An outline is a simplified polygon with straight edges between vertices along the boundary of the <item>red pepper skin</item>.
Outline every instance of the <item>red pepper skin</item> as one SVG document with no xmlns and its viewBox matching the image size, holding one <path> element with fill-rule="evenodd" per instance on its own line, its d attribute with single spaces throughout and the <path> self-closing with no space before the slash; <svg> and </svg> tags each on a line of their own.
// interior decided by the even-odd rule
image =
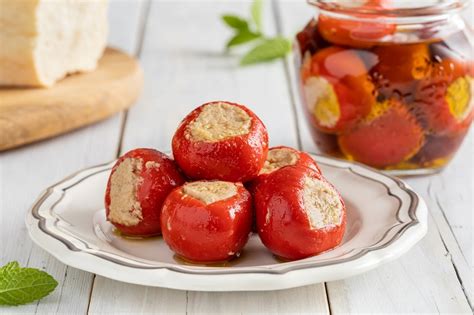
<svg viewBox="0 0 474 315">
<path fill-rule="evenodd" d="M 368 48 L 374 45 L 384 37 L 394 34 L 396 30 L 396 25 L 382 22 L 377 22 L 376 19 L 362 20 L 357 21 L 340 19 L 321 14 L 318 19 L 318 30 L 322 37 L 329 42 L 336 44 L 359 48 Z M 361 15 L 354 14 L 356 17 Z"/>
<path fill-rule="evenodd" d="M 397 100 L 393 99 L 387 101 L 389 105 L 379 114 L 367 119 L 352 130 L 338 137 L 338 142 L 341 150 L 345 155 L 368 165 L 381 168 L 396 164 L 405 161 L 415 155 L 424 143 L 424 132 L 416 120 L 410 113 L 408 109 Z"/>
<path fill-rule="evenodd" d="M 294 166 L 299 166 L 301 167 L 314 169 L 317 173 L 322 174 L 322 173 L 316 161 L 308 154 L 290 147 L 284 146 L 276 146 L 278 147 L 273 147 L 268 150 L 269 154 L 273 150 L 282 149 L 286 149 L 292 151 L 298 155 L 298 160 Z M 275 173 L 282 168 L 277 169 L 270 173 L 264 173 L 260 174 L 253 180 L 249 182 L 245 183 L 245 186 L 250 193 L 254 195 L 256 190 L 261 182 L 269 175 Z M 255 211 L 253 212 L 254 218 L 252 228 L 253 232 L 257 233 L 256 221 L 255 216 Z"/>
<path fill-rule="evenodd" d="M 337 104 L 340 114 L 336 123 L 332 126 L 328 126 L 318 120 L 313 112 L 316 104 L 307 103 L 308 112 L 312 123 L 320 130 L 331 133 L 339 133 L 349 129 L 368 113 L 373 105 L 376 101 L 375 87 L 369 79 L 368 71 L 363 61 L 359 56 L 357 50 L 344 48 L 336 46 L 332 46 L 318 51 L 311 59 L 308 64 L 303 65 L 301 76 L 304 84 L 312 77 L 323 77 L 332 86 L 337 98 Z"/>
<path fill-rule="evenodd" d="M 212 203 L 207 205 L 201 201 L 185 194 L 182 187 L 178 187 L 171 192 L 164 203 L 162 217 L 162 231 L 164 240 L 173 251 L 187 260 L 198 262 L 216 262 L 228 260 L 239 254 L 248 239 L 252 224 L 251 195 L 240 183 L 236 183 L 237 187 L 237 194 L 230 198 Z"/>
<path fill-rule="evenodd" d="M 106 216 L 109 217 L 111 199 L 110 195 L 112 175 L 123 161 L 128 158 L 139 159 L 143 160 L 142 170 L 137 173 L 142 182 L 138 184 L 136 195 L 137 200 L 140 204 L 143 218 L 137 225 L 131 226 L 127 226 L 122 224 L 111 222 L 120 232 L 127 235 L 140 236 L 146 236 L 159 235 L 161 232 L 161 222 L 160 218 L 162 205 L 169 192 L 173 189 L 183 184 L 186 181 L 172 159 L 157 150 L 144 148 L 139 148 L 130 151 L 118 159 L 111 171 L 106 190 L 105 199 Z M 159 167 L 146 167 L 146 162 L 155 162 L 159 164 Z"/>
<path fill-rule="evenodd" d="M 283 146 L 278 146 L 276 147 L 271 148 L 274 149 L 278 149 L 285 148 L 293 151 L 297 153 L 299 158 L 296 164 L 295 165 L 302 167 L 307 167 L 313 169 L 318 173 L 322 175 L 322 171 L 317 163 L 308 153 L 294 149 L 294 148 Z"/>
<path fill-rule="evenodd" d="M 471 77 L 471 84 L 474 84 L 474 64 L 452 59 L 445 59 L 439 63 L 434 64 L 431 71 L 431 75 L 420 82 L 416 91 L 415 109 L 418 111 L 429 132 L 439 136 L 459 133 L 470 126 L 474 116 L 474 109 L 468 108 L 469 111 L 463 119 L 457 119 L 451 111 L 447 100 L 448 90 L 450 86 L 453 82 L 462 77 Z M 465 91 L 457 91 L 456 94 L 466 93 L 471 103 L 474 95 L 470 95 L 472 88 Z"/>
<path fill-rule="evenodd" d="M 336 83 L 340 81 L 344 81 L 351 78 L 357 78 L 361 76 L 367 75 L 367 69 L 363 61 L 358 54 L 358 50 L 336 46 L 333 46 L 319 50 L 315 55 L 313 55 L 307 68 L 306 66 L 302 70 L 302 76 L 305 81 L 310 76 L 319 75 L 324 77 L 332 83 Z"/>
<path fill-rule="evenodd" d="M 343 238 L 346 222 L 345 207 L 341 197 L 342 206 L 343 204 L 341 224 L 318 229 L 312 229 L 309 219 L 304 209 L 303 195 L 304 187 L 304 180 L 306 176 L 325 181 L 321 175 L 312 169 L 295 166 L 287 166 L 271 174 L 260 184 L 254 195 L 258 233 L 264 245 L 276 256 L 289 260 L 296 260 L 315 255 L 339 245 Z"/>
<path fill-rule="evenodd" d="M 428 45 L 424 43 L 417 43 L 415 44 L 389 45 L 375 47 L 373 51 L 378 58 L 378 62 L 371 70 L 371 74 L 377 87 L 382 95 L 389 98 L 395 95 L 405 97 L 415 93 L 418 81 L 430 75 L 430 51 Z"/>
<path fill-rule="evenodd" d="M 322 173 L 317 163 L 310 155 L 305 152 L 300 151 L 290 147 L 284 146 L 277 146 L 269 149 L 269 154 L 273 150 L 284 149 L 289 150 L 298 155 L 298 161 L 292 166 L 297 166 L 306 168 L 310 168 L 314 170 L 318 173 L 322 175 Z M 262 173 L 257 176 L 254 180 L 245 184 L 248 190 L 253 194 L 259 182 L 261 182 L 269 175 L 281 169 L 282 168 L 274 170 L 270 173 Z"/>
<path fill-rule="evenodd" d="M 257 176 L 265 161 L 268 149 L 268 135 L 265 127 L 261 120 L 251 111 L 244 106 L 238 104 L 226 102 L 225 103 L 237 106 L 242 109 L 250 116 L 252 121 L 249 133 L 244 135 L 231 137 L 214 142 L 200 141 L 185 138 L 185 132 L 189 124 L 197 118 L 205 105 L 217 102 L 211 102 L 202 105 L 194 110 L 182 121 L 175 134 L 172 141 L 172 148 L 174 157 L 177 163 L 187 176 L 193 179 L 216 179 L 235 182 L 243 182 L 251 180 Z"/>
</svg>

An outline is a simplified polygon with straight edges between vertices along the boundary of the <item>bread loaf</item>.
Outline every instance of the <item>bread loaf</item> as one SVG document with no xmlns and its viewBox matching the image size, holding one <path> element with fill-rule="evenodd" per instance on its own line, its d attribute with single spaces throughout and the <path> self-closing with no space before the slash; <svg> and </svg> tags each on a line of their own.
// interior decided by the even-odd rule
<svg viewBox="0 0 474 315">
<path fill-rule="evenodd" d="M 94 70 L 105 47 L 107 34 L 107 0 L 0 0 L 0 85 L 15 86 L 51 86 L 58 80 L 71 73 Z"/>
</svg>

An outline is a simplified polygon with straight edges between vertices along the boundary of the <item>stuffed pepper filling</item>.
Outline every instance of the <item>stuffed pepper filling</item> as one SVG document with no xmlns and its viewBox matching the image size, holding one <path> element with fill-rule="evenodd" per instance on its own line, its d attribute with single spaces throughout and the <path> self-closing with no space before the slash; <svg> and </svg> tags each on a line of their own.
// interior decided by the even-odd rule
<svg viewBox="0 0 474 315">
<path fill-rule="evenodd" d="M 143 219 L 141 205 L 137 198 L 137 187 L 142 181 L 140 177 L 137 173 L 142 170 L 143 164 L 142 159 L 128 158 L 123 160 L 112 175 L 111 177 L 110 194 L 110 211 L 108 215 L 108 219 L 113 222 L 127 226 L 133 226 L 138 224 Z"/>
<path fill-rule="evenodd" d="M 474 101 L 472 96 L 474 93 L 474 84 L 471 83 L 473 79 L 469 76 L 465 76 L 457 79 L 447 87 L 446 100 L 450 111 L 453 116 L 459 121 L 463 121 L 469 114 L 472 110 L 474 106 Z"/>
<path fill-rule="evenodd" d="M 267 158 L 263 167 L 259 174 L 268 174 L 281 168 L 290 165 L 294 165 L 298 162 L 299 158 L 298 154 L 293 150 L 288 149 L 284 148 L 278 149 L 270 149 L 267 155 Z"/>
<path fill-rule="evenodd" d="M 242 109 L 236 106 L 222 102 L 218 102 L 216 103 L 211 103 L 203 107 L 203 108 L 196 119 L 190 123 L 186 131 L 186 137 L 191 140 L 196 141 L 216 142 L 224 139 L 247 134 L 250 132 L 251 122 L 251 116 Z"/>
<path fill-rule="evenodd" d="M 337 95 L 331 85 L 325 78 L 313 76 L 308 79 L 305 83 L 304 89 L 308 106 L 310 111 L 319 124 L 325 127 L 331 127 L 335 126 L 339 119 L 341 114 Z"/>
<path fill-rule="evenodd" d="M 304 180 L 304 188 L 303 192 L 304 208 L 310 222 L 311 228 L 316 229 L 321 229 L 330 226 L 336 226 L 341 224 L 342 219 L 343 205 L 337 192 L 330 184 L 322 180 L 310 177 L 306 177 Z"/>
<path fill-rule="evenodd" d="M 220 181 L 201 181 L 197 182 L 188 183 L 183 186 L 183 192 L 187 195 L 201 201 L 207 205 L 223 200 L 233 197 L 237 194 L 237 188 L 235 184 L 230 182 Z"/>
</svg>

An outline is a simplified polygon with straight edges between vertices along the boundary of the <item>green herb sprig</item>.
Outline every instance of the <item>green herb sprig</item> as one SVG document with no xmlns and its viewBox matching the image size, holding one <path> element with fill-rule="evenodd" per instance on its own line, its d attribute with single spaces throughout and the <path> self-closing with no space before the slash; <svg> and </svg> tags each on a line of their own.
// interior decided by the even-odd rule
<svg viewBox="0 0 474 315">
<path fill-rule="evenodd" d="M 287 38 L 281 36 L 271 37 L 265 36 L 262 32 L 262 18 L 263 0 L 254 0 L 251 6 L 251 16 L 250 21 L 244 18 L 233 14 L 227 14 L 222 16 L 222 21 L 234 31 L 234 35 L 227 42 L 226 47 L 228 50 L 240 45 L 247 44 L 253 42 L 257 42 L 242 58 L 239 63 L 242 65 L 248 65 L 272 60 L 284 57 L 291 51 L 291 41 Z"/>
<path fill-rule="evenodd" d="M 18 262 L 13 261 L 0 268 L 0 305 L 19 305 L 29 303 L 42 298 L 46 296 L 54 290 L 58 284 L 56 280 L 46 272 L 32 268 L 21 268 Z"/>
</svg>

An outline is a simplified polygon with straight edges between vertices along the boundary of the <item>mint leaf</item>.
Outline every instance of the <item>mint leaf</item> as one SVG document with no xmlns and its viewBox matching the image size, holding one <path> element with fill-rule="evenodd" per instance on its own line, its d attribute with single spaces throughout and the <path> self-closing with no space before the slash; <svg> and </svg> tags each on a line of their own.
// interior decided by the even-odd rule
<svg viewBox="0 0 474 315">
<path fill-rule="evenodd" d="M 248 31 L 243 31 L 238 33 L 229 40 L 226 46 L 229 48 L 249 42 L 261 37 L 261 34 L 255 33 L 252 32 L 247 30 Z"/>
<path fill-rule="evenodd" d="M 260 62 L 273 60 L 274 59 L 284 57 L 291 49 L 291 41 L 286 38 L 280 37 L 275 37 L 277 38 L 268 39 L 263 42 L 255 47 L 244 56 L 241 60 L 240 65 L 248 65 Z"/>
<path fill-rule="evenodd" d="M 262 20 L 263 0 L 253 0 L 251 7 L 251 21 L 247 23 L 247 20 L 236 15 L 227 14 L 222 16 L 222 19 L 224 23 L 235 30 L 235 34 L 226 44 L 227 49 L 253 41 L 257 39 L 262 39 L 258 45 L 257 45 L 241 59 L 240 65 L 247 65 L 283 57 L 291 50 L 291 42 L 287 39 L 280 36 L 273 38 L 269 38 L 262 33 Z"/>
<path fill-rule="evenodd" d="M 46 296 L 54 290 L 58 284 L 54 278 L 45 272 L 34 268 L 21 268 L 17 262 L 11 262 L 0 268 L 0 305 L 17 305 L 29 303 L 42 298 Z"/>
<path fill-rule="evenodd" d="M 11 270 L 18 269 L 20 268 L 19 262 L 13 261 L 0 268 L 0 274 L 1 276 L 3 272 L 7 272 Z"/>
<path fill-rule="evenodd" d="M 235 15 L 223 15 L 222 18 L 223 22 L 227 25 L 237 30 L 248 30 L 248 22 L 244 19 Z"/>
<path fill-rule="evenodd" d="M 262 28 L 262 20 L 261 20 L 263 1 L 261 0 L 254 0 L 251 7 L 251 13 L 252 19 L 255 24 L 256 28 L 258 32 L 261 32 Z"/>
</svg>

